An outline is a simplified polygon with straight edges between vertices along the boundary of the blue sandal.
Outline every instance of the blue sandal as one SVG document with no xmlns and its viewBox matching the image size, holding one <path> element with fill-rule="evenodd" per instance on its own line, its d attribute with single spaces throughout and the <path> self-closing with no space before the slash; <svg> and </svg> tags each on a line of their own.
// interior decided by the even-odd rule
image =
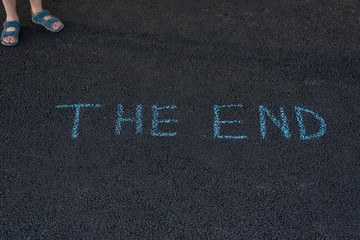
<svg viewBox="0 0 360 240">
<path fill-rule="evenodd" d="M 18 43 L 18 39 L 20 28 L 20 23 L 17 21 L 6 21 L 4 24 L 4 28 L 2 33 L 1 36 L 1 43 L 5 46 L 14 46 Z M 10 36 L 14 38 L 16 40 L 15 43 L 7 43 L 2 40 L 7 37 Z M 17 28 L 13 31 L 8 31 L 6 30 L 10 27 L 14 27 Z"/>
<path fill-rule="evenodd" d="M 31 13 L 32 17 L 32 21 L 36 24 L 42 25 L 43 26 L 48 30 L 52 32 L 57 32 L 61 31 L 64 27 L 64 24 L 57 18 L 51 15 L 49 11 L 48 10 L 44 10 L 44 11 L 37 13 L 39 14 L 33 15 L 32 10 Z M 52 24 L 55 22 L 59 22 L 62 24 L 60 28 L 56 30 L 55 31 L 52 27 Z M 51 16 L 52 18 L 48 20 L 45 20 L 44 17 L 46 16 Z"/>
</svg>

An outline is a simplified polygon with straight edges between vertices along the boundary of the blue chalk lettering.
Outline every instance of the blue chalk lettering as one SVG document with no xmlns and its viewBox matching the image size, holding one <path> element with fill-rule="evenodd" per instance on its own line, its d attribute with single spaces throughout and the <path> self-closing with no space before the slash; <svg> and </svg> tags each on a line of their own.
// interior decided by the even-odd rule
<svg viewBox="0 0 360 240">
<path fill-rule="evenodd" d="M 241 108 L 244 106 L 241 104 L 237 104 L 239 105 L 214 105 L 214 115 L 215 113 L 214 120 L 214 138 L 223 139 L 245 139 L 248 137 L 246 136 L 236 136 L 220 135 L 220 125 L 223 124 L 233 124 L 235 123 L 240 124 L 243 122 L 241 121 L 236 120 L 230 121 L 221 121 L 220 118 L 220 108 L 226 108 L 237 107 Z"/>
<path fill-rule="evenodd" d="M 124 110 L 122 105 L 120 104 L 118 104 L 118 108 L 117 113 L 118 116 L 116 125 L 115 132 L 116 135 L 120 135 L 121 133 L 122 126 L 122 122 L 136 122 L 136 134 L 142 133 L 142 105 L 138 105 L 136 109 L 136 114 L 135 118 L 123 118 Z"/>
<path fill-rule="evenodd" d="M 310 110 L 298 107 L 295 107 L 296 115 L 300 130 L 300 139 L 304 140 L 308 140 L 314 138 L 318 138 L 322 136 L 326 133 L 326 125 L 325 120 L 316 113 Z M 312 114 L 320 123 L 320 128 L 318 132 L 309 136 L 306 136 L 306 130 L 304 125 L 303 120 L 302 112 L 306 112 Z"/>
<path fill-rule="evenodd" d="M 280 107 L 281 118 L 282 122 L 281 122 L 278 120 L 276 118 L 271 112 L 271 111 L 266 108 L 265 107 L 260 105 L 259 107 L 260 121 L 260 128 L 261 134 L 263 139 L 266 139 L 266 123 L 265 114 L 269 117 L 276 126 L 280 128 L 283 133 L 285 138 L 290 138 L 291 136 L 288 123 L 287 118 L 284 112 L 284 108 L 282 107 Z"/>
<path fill-rule="evenodd" d="M 152 136 L 176 136 L 177 132 L 170 132 L 166 133 L 162 132 L 158 132 L 158 125 L 161 123 L 169 123 L 171 122 L 178 123 L 178 120 L 172 119 L 167 119 L 159 120 L 159 110 L 165 110 L 172 109 L 176 109 L 177 107 L 173 105 L 161 107 L 158 107 L 154 105 L 152 108 L 153 112 L 152 128 L 151 133 Z"/>
<path fill-rule="evenodd" d="M 75 108 L 75 115 L 73 127 L 72 132 L 72 138 L 77 138 L 79 134 L 78 129 L 80 118 L 80 108 L 95 107 L 93 108 L 101 107 L 101 105 L 99 104 L 75 104 L 73 105 L 59 105 L 55 107 L 60 108 Z"/>
</svg>

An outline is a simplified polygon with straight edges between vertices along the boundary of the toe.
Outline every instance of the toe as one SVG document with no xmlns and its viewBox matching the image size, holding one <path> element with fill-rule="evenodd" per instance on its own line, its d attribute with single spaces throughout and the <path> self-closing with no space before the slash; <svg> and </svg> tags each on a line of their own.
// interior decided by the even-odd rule
<svg viewBox="0 0 360 240">
<path fill-rule="evenodd" d="M 15 38 L 11 37 L 10 39 L 10 43 L 15 43 L 16 42 Z"/>
<path fill-rule="evenodd" d="M 2 40 L 6 43 L 10 43 L 10 37 L 6 37 Z"/>
<path fill-rule="evenodd" d="M 54 30 L 58 30 L 60 27 L 60 23 L 58 22 L 54 22 L 52 27 L 53 27 Z"/>
</svg>

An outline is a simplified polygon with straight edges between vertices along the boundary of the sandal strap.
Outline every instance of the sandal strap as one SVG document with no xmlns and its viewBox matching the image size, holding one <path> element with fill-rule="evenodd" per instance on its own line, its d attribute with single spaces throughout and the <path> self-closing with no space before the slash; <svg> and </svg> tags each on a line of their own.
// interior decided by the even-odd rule
<svg viewBox="0 0 360 240">
<path fill-rule="evenodd" d="M 61 21 L 57 18 L 51 15 L 49 15 L 53 18 L 46 20 L 44 20 L 44 24 L 46 24 L 49 25 L 47 24 L 52 25 L 53 22 L 59 22 Z"/>
<path fill-rule="evenodd" d="M 9 36 L 16 38 L 18 37 L 16 37 L 17 35 L 15 31 L 3 31 L 3 33 L 1 35 L 1 39 L 2 39 Z"/>
<path fill-rule="evenodd" d="M 45 10 L 41 12 L 40 12 L 34 16 L 33 15 L 33 19 L 37 21 L 41 21 L 45 16 L 50 15 L 50 14 L 49 10 Z"/>
<path fill-rule="evenodd" d="M 12 27 L 20 28 L 20 23 L 17 21 L 6 21 L 4 25 L 5 28 Z"/>
</svg>

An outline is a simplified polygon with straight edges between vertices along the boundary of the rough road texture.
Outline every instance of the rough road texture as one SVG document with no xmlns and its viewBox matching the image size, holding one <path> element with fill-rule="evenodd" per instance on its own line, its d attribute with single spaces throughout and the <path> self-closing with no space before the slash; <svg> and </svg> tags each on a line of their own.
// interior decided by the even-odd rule
<svg viewBox="0 0 360 240">
<path fill-rule="evenodd" d="M 0 239 L 360 239 L 359 189 L 360 85 L 360 6 L 357 0 L 241 1 L 110 0 L 46 1 L 45 6 L 64 21 L 65 29 L 56 35 L 30 22 L 28 2 L 23 0 L 17 2 L 22 25 L 19 44 L 14 48 L 0 47 L 1 81 L 0 102 Z M 300 140 L 294 106 L 311 109 L 326 120 L 326 134 L 318 139 Z M 222 118 L 243 120 L 241 125 L 222 126 L 222 134 L 246 135 L 249 139 L 214 139 L 213 134 L 214 104 L 244 104 L 243 109 L 224 110 Z M 260 133 L 259 105 L 267 106 L 279 119 L 279 107 L 285 107 L 292 137 L 286 139 L 280 130 L 267 118 L 267 139 L 263 140 Z M 179 124 L 162 124 L 162 131 L 177 131 L 176 137 L 150 137 L 153 105 L 176 105 L 178 109 L 161 113 L 161 118 L 176 118 Z M 144 104 L 143 133 L 135 135 L 135 124 L 127 122 L 120 136 L 114 134 L 117 115 L 117 104 L 124 104 L 126 116 L 134 116 L 136 104 Z M 78 139 L 71 138 L 75 109 L 56 109 L 57 105 L 78 103 L 102 104 L 101 108 L 81 111 Z M 318 122 L 310 117 L 306 119 L 308 133 L 318 130 Z M 3 8 L 0 13 L 5 18 Z"/>
</svg>

